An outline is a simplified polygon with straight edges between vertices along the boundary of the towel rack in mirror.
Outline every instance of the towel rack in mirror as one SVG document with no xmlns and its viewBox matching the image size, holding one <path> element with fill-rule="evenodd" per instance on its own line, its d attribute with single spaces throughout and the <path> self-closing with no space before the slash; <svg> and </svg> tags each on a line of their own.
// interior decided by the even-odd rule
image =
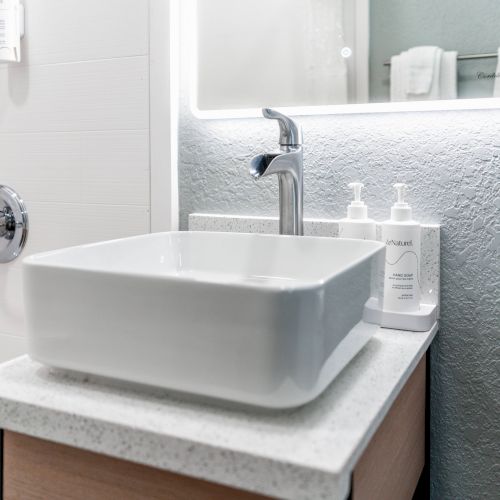
<svg viewBox="0 0 500 500">
<path fill-rule="evenodd" d="M 480 59 L 497 58 L 499 54 L 495 53 L 484 53 L 480 54 L 472 54 L 458 55 L 457 58 L 459 60 L 465 60 Z M 391 62 L 389 61 L 385 61 L 383 66 L 391 66 Z"/>
</svg>

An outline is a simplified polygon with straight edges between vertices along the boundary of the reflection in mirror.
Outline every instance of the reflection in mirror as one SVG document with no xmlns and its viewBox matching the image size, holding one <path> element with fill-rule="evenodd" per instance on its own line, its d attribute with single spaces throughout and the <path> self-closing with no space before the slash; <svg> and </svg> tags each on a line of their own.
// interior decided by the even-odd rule
<svg viewBox="0 0 500 500">
<path fill-rule="evenodd" d="M 340 104 L 367 99 L 366 77 L 368 60 L 367 43 L 364 51 L 354 51 L 356 26 L 355 4 L 368 5 L 367 1 L 320 0 L 197 0 L 198 106 L 200 110 L 262 107 L 268 104 L 274 106 L 294 106 Z M 358 89 L 352 61 L 359 58 L 364 66 L 364 77 Z"/>
<path fill-rule="evenodd" d="M 500 40 L 500 2 L 496 0 L 371 0 L 370 41 L 370 102 L 377 102 L 469 98 L 500 97 L 500 74 L 495 88 Z"/>
<path fill-rule="evenodd" d="M 500 69 L 498 64 L 500 1 L 495 0 L 300 0 L 192 0 L 194 18 L 189 24 L 194 32 L 194 83 L 192 100 L 197 111 L 229 110 L 266 107 L 323 106 L 376 102 L 427 101 L 487 97 L 500 97 Z"/>
</svg>

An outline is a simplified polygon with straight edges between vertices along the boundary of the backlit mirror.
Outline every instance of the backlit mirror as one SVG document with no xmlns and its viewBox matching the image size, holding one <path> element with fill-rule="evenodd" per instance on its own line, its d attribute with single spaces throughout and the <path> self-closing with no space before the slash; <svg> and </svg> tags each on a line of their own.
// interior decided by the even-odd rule
<svg viewBox="0 0 500 500">
<path fill-rule="evenodd" d="M 258 108 L 265 106 L 284 107 L 445 100 L 500 97 L 500 72 L 497 55 L 500 44 L 500 0 L 197 0 L 193 0 L 193 59 L 194 63 L 192 101 L 197 111 L 204 112 Z"/>
</svg>

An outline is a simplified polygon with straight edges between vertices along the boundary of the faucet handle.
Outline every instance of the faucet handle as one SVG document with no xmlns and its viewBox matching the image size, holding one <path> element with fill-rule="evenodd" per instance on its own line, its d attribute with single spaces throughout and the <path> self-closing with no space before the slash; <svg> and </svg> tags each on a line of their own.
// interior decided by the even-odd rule
<svg viewBox="0 0 500 500">
<path fill-rule="evenodd" d="M 302 129 L 301 126 L 289 117 L 271 108 L 263 108 L 262 112 L 264 117 L 268 119 L 274 119 L 278 121 L 280 128 L 280 146 L 301 146 L 303 141 Z"/>
</svg>

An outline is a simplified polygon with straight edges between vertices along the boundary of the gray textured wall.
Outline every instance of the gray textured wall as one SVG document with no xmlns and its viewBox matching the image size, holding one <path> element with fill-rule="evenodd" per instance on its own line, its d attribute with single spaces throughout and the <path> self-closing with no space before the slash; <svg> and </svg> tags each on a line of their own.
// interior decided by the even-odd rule
<svg viewBox="0 0 500 500">
<path fill-rule="evenodd" d="M 301 118 L 305 134 L 305 212 L 308 217 L 344 217 L 348 196 L 345 186 L 350 181 L 360 179 L 366 184 L 371 215 L 380 221 L 387 218 L 392 200 L 391 185 L 396 181 L 407 181 L 411 187 L 410 200 L 420 221 L 442 223 L 442 329 L 432 348 L 432 490 L 434 500 L 498 499 L 500 480 L 500 375 L 499 371 L 500 339 L 500 275 L 499 266 L 500 234 L 500 111 L 354 115 Z M 251 180 L 247 172 L 249 159 L 253 154 L 276 147 L 277 126 L 262 119 L 198 121 L 182 105 L 180 126 L 180 183 L 182 226 L 186 229 L 188 213 L 195 212 L 267 215 L 277 215 L 278 192 L 275 179 Z"/>
<path fill-rule="evenodd" d="M 371 0 L 370 67 L 370 99 L 374 102 L 384 102 L 389 100 L 389 69 L 383 66 L 383 62 L 392 56 L 414 46 L 425 45 L 436 45 L 447 50 L 456 50 L 462 54 L 489 52 L 496 52 L 500 44 L 500 2 L 496 0 L 424 0 Z M 458 83 L 459 97 L 491 97 L 493 92 L 493 79 L 477 79 L 477 72 L 494 73 L 496 68 L 496 59 L 475 61 L 460 61 L 458 65 Z"/>
</svg>

